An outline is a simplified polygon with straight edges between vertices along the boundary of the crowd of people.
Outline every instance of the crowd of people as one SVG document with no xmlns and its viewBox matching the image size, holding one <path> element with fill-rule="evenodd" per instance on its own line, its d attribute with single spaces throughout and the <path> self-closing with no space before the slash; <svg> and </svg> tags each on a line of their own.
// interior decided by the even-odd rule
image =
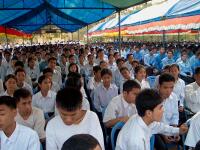
<svg viewBox="0 0 200 150">
<path fill-rule="evenodd" d="M 120 52 L 115 43 L 96 43 L 88 45 L 81 45 L 78 43 L 52 44 L 28 46 L 22 46 L 0 50 L 0 143 L 0 150 L 40 150 L 41 148 L 45 150 L 87 150 L 91 149 L 98 150 L 109 150 L 114 149 L 111 145 L 111 130 L 117 123 L 122 122 L 125 124 L 118 134 L 116 141 L 116 150 L 150 150 L 150 140 L 153 136 L 155 140 L 153 147 L 157 150 L 165 150 L 169 149 L 169 145 L 182 146 L 193 149 L 198 149 L 200 138 L 200 45 L 194 42 L 168 43 L 164 45 L 162 43 L 140 42 L 123 42 Z"/>
</svg>

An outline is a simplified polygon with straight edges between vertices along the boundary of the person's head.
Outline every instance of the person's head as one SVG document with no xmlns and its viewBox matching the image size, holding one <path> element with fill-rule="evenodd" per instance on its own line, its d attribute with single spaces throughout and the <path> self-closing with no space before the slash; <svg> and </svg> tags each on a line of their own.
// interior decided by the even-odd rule
<svg viewBox="0 0 200 150">
<path fill-rule="evenodd" d="M 76 89 L 81 90 L 82 85 L 81 74 L 80 77 L 71 77 L 67 78 L 67 79 L 65 83 L 65 87 L 71 87 Z"/>
<path fill-rule="evenodd" d="M 115 60 L 118 60 L 120 57 L 119 52 L 114 52 L 114 56 Z"/>
<path fill-rule="evenodd" d="M 87 134 L 76 134 L 78 135 L 74 135 L 69 138 L 69 139 L 65 141 L 63 145 L 61 150 L 102 150 L 100 145 L 96 138 L 91 135 Z"/>
<path fill-rule="evenodd" d="M 179 68 L 179 65 L 175 64 L 172 64 L 170 67 L 170 72 L 174 77 L 177 81 L 180 71 Z"/>
<path fill-rule="evenodd" d="M 45 68 L 43 71 L 43 75 L 44 75 L 48 77 L 52 80 L 53 74 L 53 70 L 50 68 Z"/>
<path fill-rule="evenodd" d="M 28 60 L 28 65 L 30 68 L 34 68 L 35 66 L 35 59 L 33 57 L 29 57 Z"/>
<path fill-rule="evenodd" d="M 38 82 L 39 89 L 43 92 L 47 92 L 51 89 L 52 85 L 52 81 L 51 80 L 48 76 L 43 75 L 39 77 Z"/>
<path fill-rule="evenodd" d="M 161 97 L 157 91 L 152 89 L 143 89 L 137 96 L 135 102 L 137 110 L 139 116 L 143 118 L 148 118 L 149 123 L 153 122 L 154 121 L 160 122 L 162 118 L 163 112 L 162 100 Z"/>
<path fill-rule="evenodd" d="M 110 64 L 114 63 L 115 59 L 113 54 L 109 54 L 108 56 L 108 60 Z"/>
<path fill-rule="evenodd" d="M 94 77 L 98 79 L 101 79 L 101 67 L 97 65 L 98 66 L 94 66 L 93 69 Z"/>
<path fill-rule="evenodd" d="M 160 51 L 159 49 L 160 54 L 164 54 L 165 52 L 165 48 L 164 47 L 160 47 Z"/>
<path fill-rule="evenodd" d="M 16 98 L 16 102 L 18 111 L 20 115 L 24 116 L 25 115 L 30 115 L 32 111 L 32 96 L 29 90 L 28 90 L 24 88 L 20 88 L 22 89 L 19 89 L 15 91 L 13 96 Z"/>
<path fill-rule="evenodd" d="M 94 56 L 91 54 L 90 53 L 87 57 L 89 63 L 93 63 L 94 61 Z"/>
<path fill-rule="evenodd" d="M 4 82 L 4 86 L 5 90 L 12 91 L 14 92 L 17 88 L 17 80 L 15 76 L 15 75 L 10 74 L 6 76 Z"/>
<path fill-rule="evenodd" d="M 116 60 L 117 67 L 120 69 L 121 68 L 124 66 L 124 62 L 125 62 L 123 58 L 120 58 Z"/>
<path fill-rule="evenodd" d="M 162 73 L 170 73 L 170 65 L 166 65 L 166 67 L 165 65 L 162 71 Z"/>
<path fill-rule="evenodd" d="M 26 77 L 26 73 L 24 69 L 18 68 L 20 69 L 18 69 L 15 71 L 15 75 L 17 80 L 17 82 L 22 83 L 25 81 Z"/>
<path fill-rule="evenodd" d="M 134 70 L 137 66 L 141 65 L 140 64 L 138 60 L 133 60 L 131 64 Z"/>
<path fill-rule="evenodd" d="M 61 61 L 64 65 L 67 61 L 67 59 L 65 54 L 62 54 L 61 57 Z"/>
<path fill-rule="evenodd" d="M 16 102 L 15 98 L 13 98 L 9 96 L 0 96 L 0 130 L 5 131 L 9 130 L 10 126 L 11 128 L 12 126 L 15 122 L 15 117 L 17 113 L 16 108 Z"/>
<path fill-rule="evenodd" d="M 111 83 L 112 79 L 112 74 L 111 70 L 107 69 L 103 69 L 101 72 L 101 78 L 103 82 L 103 84 L 105 87 L 109 87 Z"/>
<path fill-rule="evenodd" d="M 127 67 L 122 67 L 120 70 L 120 72 L 124 79 L 130 79 L 131 77 L 130 72 Z"/>
<path fill-rule="evenodd" d="M 136 97 L 139 93 L 141 89 L 141 87 L 136 81 L 132 80 L 127 80 L 123 85 L 123 96 L 125 100 L 129 103 L 135 103 L 135 99 Z"/>
<path fill-rule="evenodd" d="M 77 124 L 75 123 L 79 120 L 82 104 L 82 98 L 83 100 L 82 93 L 81 94 L 80 90 L 74 88 L 68 87 L 63 89 L 59 91 L 58 92 L 56 98 L 56 106 L 61 117 L 63 121 L 66 125 L 68 125 Z"/>
<path fill-rule="evenodd" d="M 71 63 L 68 68 L 68 71 L 71 72 L 78 72 L 78 68 L 77 64 L 73 63 Z"/>
<path fill-rule="evenodd" d="M 17 57 L 13 57 L 11 60 L 11 65 L 14 69 L 15 68 L 15 64 L 18 60 Z"/>
<path fill-rule="evenodd" d="M 168 50 L 167 53 L 167 57 L 170 59 L 174 58 L 173 57 L 173 51 L 172 50 Z"/>
<path fill-rule="evenodd" d="M 15 64 L 14 69 L 15 67 L 15 71 L 16 70 L 20 68 L 23 69 L 24 67 L 24 63 L 21 61 L 17 61 Z"/>
<path fill-rule="evenodd" d="M 73 63 L 77 62 L 76 61 L 75 56 L 73 55 L 69 55 L 68 59 L 70 64 Z"/>
<path fill-rule="evenodd" d="M 181 60 L 185 62 L 186 60 L 187 62 L 188 56 L 187 51 L 183 51 L 182 53 L 181 51 Z"/>
<path fill-rule="evenodd" d="M 52 57 L 48 59 L 48 67 L 54 70 L 56 66 L 57 60 L 55 57 Z"/>
<path fill-rule="evenodd" d="M 84 54 L 80 54 L 79 57 L 79 62 L 83 64 L 85 60 L 85 58 Z"/>
<path fill-rule="evenodd" d="M 8 63 L 11 59 L 11 53 L 9 51 L 5 51 L 4 53 L 4 57 Z"/>
<path fill-rule="evenodd" d="M 131 64 L 134 59 L 133 58 L 133 54 L 128 54 L 127 57 L 128 62 Z"/>
<path fill-rule="evenodd" d="M 138 65 L 140 66 L 135 67 L 135 78 L 139 81 L 141 81 L 146 78 L 146 70 L 144 66 L 142 65 Z"/>
<path fill-rule="evenodd" d="M 101 61 L 99 65 L 100 65 L 101 69 L 105 69 L 108 68 L 108 65 L 106 61 Z"/>
<path fill-rule="evenodd" d="M 195 70 L 194 74 L 194 78 L 197 84 L 200 86 L 200 67 L 197 67 Z"/>
<path fill-rule="evenodd" d="M 99 49 L 97 52 L 97 57 L 101 60 L 105 59 L 104 58 L 104 53 L 103 49 Z"/>
<path fill-rule="evenodd" d="M 166 73 L 162 74 L 159 76 L 159 83 L 158 87 L 160 95 L 161 95 L 162 99 L 164 99 L 168 98 L 171 94 L 173 90 L 175 82 L 175 78 L 170 74 Z"/>
</svg>

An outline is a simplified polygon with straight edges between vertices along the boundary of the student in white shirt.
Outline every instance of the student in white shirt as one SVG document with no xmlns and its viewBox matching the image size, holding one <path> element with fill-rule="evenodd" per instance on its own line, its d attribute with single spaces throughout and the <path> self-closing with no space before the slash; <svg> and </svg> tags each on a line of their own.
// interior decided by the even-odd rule
<svg viewBox="0 0 200 150">
<path fill-rule="evenodd" d="M 178 126 L 179 120 L 178 102 L 178 98 L 174 92 L 173 94 L 174 83 L 175 85 L 175 79 L 172 75 L 168 73 L 164 73 L 159 76 L 159 81 L 158 90 L 163 102 L 162 105 L 163 103 L 164 114 L 163 112 L 162 122 L 169 125 L 174 126 Z M 157 149 L 166 149 L 166 143 L 177 142 L 180 140 L 180 136 L 176 136 L 173 138 L 170 136 L 163 135 L 159 135 L 158 138 L 156 135 L 156 146 L 159 146 L 159 145 L 163 148 L 159 148 L 157 147 Z M 161 137 L 161 140 L 157 140 L 157 138 L 160 139 Z M 157 145 L 157 141 L 161 141 L 158 143 Z"/>
<path fill-rule="evenodd" d="M 182 134 L 187 132 L 187 128 L 184 124 L 179 128 L 169 126 L 162 123 L 160 123 L 163 113 L 162 100 L 158 92 L 155 91 L 151 89 L 144 89 L 136 98 L 136 106 L 138 114 L 139 115 L 133 115 L 124 126 L 121 130 L 119 134 L 117 139 L 116 150 L 150 150 L 150 139 L 153 134 L 162 133 L 162 134 L 171 135 L 175 135 Z"/>
<path fill-rule="evenodd" d="M 58 110 L 59 114 L 59 115 L 50 120 L 47 125 L 46 132 L 46 146 L 47 150 L 59 150 L 61 149 L 64 142 L 72 136 L 78 134 L 89 134 L 93 136 L 97 139 L 101 146 L 103 150 L 104 150 L 104 143 L 102 131 L 97 115 L 93 112 L 88 110 L 83 110 L 81 109 L 82 103 L 82 95 L 80 91 L 76 89 L 72 88 L 66 88 L 61 90 L 57 93 L 56 100 L 56 106 Z"/>
<path fill-rule="evenodd" d="M 4 90 L 6 90 L 2 95 L 14 97 L 13 96 L 14 93 L 17 88 L 17 80 L 15 76 L 11 74 L 9 76 L 8 74 L 5 78 L 4 84 L 6 89 Z"/>
<path fill-rule="evenodd" d="M 15 71 L 15 75 L 17 80 L 17 87 L 20 88 L 24 88 L 30 91 L 32 95 L 33 93 L 33 92 L 32 88 L 29 84 L 25 82 L 26 74 L 25 70 L 21 68 L 20 68 Z"/>
<path fill-rule="evenodd" d="M 117 68 L 114 73 L 113 76 L 113 81 L 118 88 L 120 88 L 120 82 L 122 79 L 123 78 L 120 72 L 120 70 L 123 66 L 124 68 L 125 62 L 123 58 L 120 58 L 116 60 Z"/>
<path fill-rule="evenodd" d="M 1 150 L 13 150 L 17 149 L 22 150 L 40 150 L 40 145 L 39 138 L 36 132 L 29 128 L 19 124 L 15 122 L 15 117 L 17 113 L 15 99 L 9 96 L 1 96 L 0 99 L 0 142 Z"/>
<path fill-rule="evenodd" d="M 113 54 L 109 54 L 108 57 L 108 70 L 109 68 L 112 72 L 113 74 L 114 72 L 117 68 L 117 66 L 115 62 L 115 59 Z"/>
<path fill-rule="evenodd" d="M 37 132 L 39 137 L 42 143 L 45 139 L 45 133 L 44 129 L 45 125 L 45 120 L 43 111 L 40 109 L 32 106 L 32 96 L 29 90 L 25 89 L 21 88 L 23 89 L 20 89 L 16 90 L 14 94 L 14 98 L 16 98 L 17 106 L 17 114 L 15 118 L 16 122 L 23 125 L 31 128 Z"/>
<path fill-rule="evenodd" d="M 52 85 L 52 82 L 51 81 L 47 76 L 43 75 L 39 77 L 38 82 L 40 90 L 39 92 L 33 95 L 32 102 L 33 106 L 34 106 L 43 110 L 44 113 L 49 113 L 47 114 L 51 117 L 54 113 L 55 109 L 55 105 L 56 93 L 50 90 Z"/>
<path fill-rule="evenodd" d="M 102 84 L 95 89 L 94 92 L 94 103 L 93 103 L 96 110 L 101 113 L 105 113 L 104 112 L 107 106 L 113 97 L 117 96 L 118 94 L 118 89 L 115 84 L 111 84 L 112 78 L 112 74 L 111 70 L 107 69 L 103 69 L 101 72 L 101 74 Z"/>
<path fill-rule="evenodd" d="M 58 83 L 61 88 L 62 84 L 62 79 L 61 72 L 57 71 L 56 69 L 57 59 L 54 57 L 52 57 L 48 59 L 48 67 L 52 69 L 53 71 L 53 78 L 52 78 L 54 82 Z"/>
<path fill-rule="evenodd" d="M 107 107 L 104 114 L 103 121 L 106 127 L 109 128 L 113 127 L 116 123 L 121 122 L 125 122 L 133 115 L 137 113 L 137 111 L 135 105 L 135 99 L 141 89 L 140 85 L 135 81 L 133 80 L 127 80 L 123 85 L 123 93 L 113 98 Z"/>
<path fill-rule="evenodd" d="M 91 135 L 87 134 L 76 134 L 78 135 L 74 135 L 67 140 L 65 142 L 63 145 L 61 150 L 102 150 L 102 149 L 99 143 L 96 138 Z"/>
<path fill-rule="evenodd" d="M 60 89 L 60 87 L 58 83 L 53 81 L 52 79 L 53 77 L 53 70 L 50 68 L 45 68 L 43 71 L 43 75 L 47 76 L 51 81 L 52 83 L 51 90 L 55 92 L 58 92 Z"/>
<path fill-rule="evenodd" d="M 186 145 L 193 148 L 195 147 L 197 143 L 200 139 L 200 112 L 199 112 L 193 116 L 190 120 L 189 122 L 190 124 L 189 130 L 187 134 L 186 140 L 185 141 L 185 145 Z"/>
<path fill-rule="evenodd" d="M 185 97 L 186 107 L 187 107 L 192 111 L 195 113 L 199 111 L 200 111 L 200 67 L 197 67 L 195 70 L 194 74 L 195 82 L 192 83 L 188 85 L 186 85 L 185 92 Z"/>
<path fill-rule="evenodd" d="M 134 59 L 133 58 L 133 53 L 132 55 L 131 53 L 127 55 L 127 62 L 125 64 L 126 66 L 129 70 L 129 72 L 132 68 L 132 63 Z"/>
<path fill-rule="evenodd" d="M 146 80 L 146 70 L 144 66 L 142 65 L 138 65 L 140 66 L 135 67 L 135 80 L 141 85 L 141 89 L 150 88 L 149 82 Z"/>
<path fill-rule="evenodd" d="M 123 86 L 124 82 L 128 81 L 126 80 L 131 80 L 135 78 L 133 77 L 132 77 L 130 72 L 128 68 L 126 67 L 122 67 L 120 70 L 120 72 L 123 78 L 121 81 L 120 86 L 120 92 L 121 94 L 123 90 Z"/>
<path fill-rule="evenodd" d="M 93 71 L 94 77 L 91 77 L 88 82 L 87 87 L 90 92 L 95 89 L 97 88 L 95 87 L 98 87 L 101 83 L 101 67 L 97 65 L 98 66 L 94 66 L 93 69 Z"/>
</svg>

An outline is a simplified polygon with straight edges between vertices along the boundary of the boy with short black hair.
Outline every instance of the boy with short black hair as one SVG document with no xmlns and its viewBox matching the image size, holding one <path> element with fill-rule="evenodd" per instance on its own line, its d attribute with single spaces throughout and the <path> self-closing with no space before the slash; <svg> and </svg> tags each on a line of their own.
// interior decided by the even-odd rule
<svg viewBox="0 0 200 150">
<path fill-rule="evenodd" d="M 144 89 L 136 98 L 136 106 L 138 114 L 131 117 L 128 121 L 124 126 L 120 132 L 117 139 L 116 150 L 149 150 L 150 148 L 150 139 L 153 133 L 154 134 L 160 133 L 164 134 L 171 135 L 183 134 L 187 132 L 187 128 L 184 124 L 179 128 L 166 125 L 162 123 L 160 123 L 163 113 L 162 100 L 158 92 L 154 90 L 150 89 Z"/>
<path fill-rule="evenodd" d="M 16 99 L 9 96 L 1 96 L 0 99 L 0 142 L 1 150 L 12 150 L 18 148 L 16 149 L 25 150 L 40 150 L 40 144 L 38 136 L 36 132 L 29 128 L 19 124 L 15 122 L 15 117 L 17 113 L 16 106 Z"/>
<path fill-rule="evenodd" d="M 80 91 L 76 89 L 72 88 L 66 88 L 62 90 L 61 90 L 57 93 L 56 100 L 56 106 L 60 115 L 59 115 L 55 117 L 51 120 L 49 122 L 47 125 L 46 132 L 46 144 L 47 150 L 59 150 L 61 149 L 64 142 L 72 136 L 78 134 L 82 133 L 85 134 L 89 134 L 95 137 L 99 142 L 103 150 L 104 148 L 104 143 L 103 136 L 100 124 L 97 116 L 94 112 L 87 110 L 81 110 L 82 102 L 82 95 Z"/>
<path fill-rule="evenodd" d="M 123 85 L 123 93 L 113 98 L 107 107 L 104 115 L 103 122 L 104 122 L 106 127 L 109 128 L 113 127 L 116 123 L 121 122 L 125 122 L 133 115 L 137 113 L 137 111 L 135 105 L 135 99 L 141 89 L 140 85 L 135 81 L 133 80 L 127 80 Z"/>
<path fill-rule="evenodd" d="M 23 125 L 31 128 L 37 132 L 39 137 L 42 142 L 45 140 L 45 130 L 44 132 L 45 123 L 44 114 L 42 110 L 38 108 L 32 106 L 32 96 L 30 92 L 26 89 L 22 89 L 24 88 L 20 89 L 19 89 L 14 92 L 14 96 L 16 99 L 17 108 L 18 112 L 15 118 L 16 122 Z"/>
</svg>

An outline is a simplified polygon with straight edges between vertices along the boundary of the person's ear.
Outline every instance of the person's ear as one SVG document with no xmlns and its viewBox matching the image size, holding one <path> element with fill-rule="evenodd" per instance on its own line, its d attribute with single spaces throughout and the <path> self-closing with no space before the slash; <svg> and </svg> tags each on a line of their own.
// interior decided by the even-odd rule
<svg viewBox="0 0 200 150">
<path fill-rule="evenodd" d="M 145 115 L 149 118 L 153 117 L 152 116 L 152 111 L 150 110 L 146 110 Z"/>
</svg>

